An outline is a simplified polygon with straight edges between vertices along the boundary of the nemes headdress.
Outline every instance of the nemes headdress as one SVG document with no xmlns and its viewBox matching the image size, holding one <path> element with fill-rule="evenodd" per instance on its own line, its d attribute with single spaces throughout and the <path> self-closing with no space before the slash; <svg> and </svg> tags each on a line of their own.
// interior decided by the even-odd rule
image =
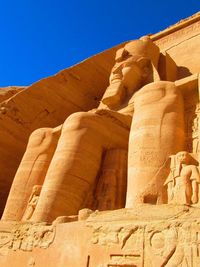
<svg viewBox="0 0 200 267">
<path fill-rule="evenodd" d="M 153 75 L 154 81 L 159 80 L 160 80 L 160 78 L 157 69 L 158 71 L 158 64 L 160 53 L 160 51 L 157 45 L 155 45 L 149 36 L 145 36 L 143 37 L 142 37 L 138 40 L 131 41 L 129 42 L 122 48 L 117 51 L 115 60 L 117 61 L 127 57 L 132 57 L 136 60 L 134 61 L 139 61 L 143 59 L 147 59 L 151 61 L 153 71 Z"/>
</svg>

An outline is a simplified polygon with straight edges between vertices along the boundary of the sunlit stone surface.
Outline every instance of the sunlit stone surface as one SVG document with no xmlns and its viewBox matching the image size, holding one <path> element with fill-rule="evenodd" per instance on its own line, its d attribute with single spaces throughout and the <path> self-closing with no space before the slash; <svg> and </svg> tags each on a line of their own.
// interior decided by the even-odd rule
<svg viewBox="0 0 200 267">
<path fill-rule="evenodd" d="M 1 150 L 0 157 L 0 190 L 2 218 L 0 222 L 0 266 L 73 267 L 123 267 L 200 266 L 200 181 L 199 160 L 200 148 L 199 144 L 200 128 L 199 74 L 200 70 L 200 15 L 197 14 L 159 33 L 119 45 L 55 75 L 40 81 L 27 88 L 13 87 L 3 89 L 0 100 L 0 143 Z"/>
</svg>

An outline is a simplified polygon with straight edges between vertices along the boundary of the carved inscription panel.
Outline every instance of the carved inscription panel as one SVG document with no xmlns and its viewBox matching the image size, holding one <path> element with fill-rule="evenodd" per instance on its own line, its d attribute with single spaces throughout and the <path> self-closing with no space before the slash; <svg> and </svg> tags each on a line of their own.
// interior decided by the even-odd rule
<svg viewBox="0 0 200 267">
<path fill-rule="evenodd" d="M 14 227 L 9 231 L 1 231 L 0 234 L 0 256 L 4 256 L 8 254 L 10 248 L 11 249 L 15 251 L 17 250 L 30 251 L 35 247 L 37 247 L 45 249 L 49 247 L 53 242 L 55 237 L 55 227 L 51 225 L 50 226 L 43 224 L 31 224 L 27 223 L 25 224 L 17 225 Z"/>
<path fill-rule="evenodd" d="M 97 264 L 98 267 L 143 267 L 169 267 L 173 266 L 182 267 L 196 267 L 200 266 L 200 222 L 179 222 L 177 221 L 173 223 L 164 222 L 142 226 L 130 226 L 124 226 L 117 230 L 118 229 L 105 228 L 103 225 L 102 228 L 98 228 L 98 235 L 96 230 L 93 231 L 97 242 L 91 242 L 103 246 L 106 253 L 109 253 L 108 260 Z M 114 246 L 116 252 L 116 241 L 118 244 L 118 249 L 119 253 L 112 253 L 112 246 Z M 90 254 L 91 262 L 89 267 L 95 267 L 92 260 L 93 256 Z M 109 238 L 109 236 L 115 236 L 115 239 Z M 108 239 L 104 239 L 106 235 Z"/>
</svg>

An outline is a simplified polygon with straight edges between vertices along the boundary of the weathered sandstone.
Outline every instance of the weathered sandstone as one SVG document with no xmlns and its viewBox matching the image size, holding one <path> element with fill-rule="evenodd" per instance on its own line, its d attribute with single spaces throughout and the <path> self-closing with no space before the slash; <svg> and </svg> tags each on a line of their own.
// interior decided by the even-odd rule
<svg viewBox="0 0 200 267">
<path fill-rule="evenodd" d="M 11 88 L 3 90 L 0 107 L 0 196 L 3 215 L 0 224 L 0 266 L 8 267 L 15 266 L 62 267 L 66 266 L 79 267 L 151 267 L 200 266 L 200 172 L 199 168 L 200 152 L 199 140 L 200 136 L 200 99 L 199 95 L 200 77 L 200 14 L 197 14 L 157 34 L 142 37 L 138 40 L 126 42 L 88 59 L 51 77 L 42 80 L 26 88 Z"/>
</svg>

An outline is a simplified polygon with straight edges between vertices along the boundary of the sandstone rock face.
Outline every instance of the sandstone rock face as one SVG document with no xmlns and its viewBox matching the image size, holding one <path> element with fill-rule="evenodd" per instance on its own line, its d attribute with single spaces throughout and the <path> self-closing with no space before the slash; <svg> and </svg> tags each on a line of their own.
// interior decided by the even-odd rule
<svg viewBox="0 0 200 267">
<path fill-rule="evenodd" d="M 27 87 L 15 86 L 11 86 L 7 87 L 4 87 L 0 88 L 0 102 L 2 102 L 12 97 L 16 94 L 25 89 Z"/>
<path fill-rule="evenodd" d="M 49 266 L 101 267 L 170 266 L 200 266 L 199 246 L 200 224 L 200 190 L 199 149 L 200 127 L 199 77 L 200 67 L 199 54 L 200 14 L 196 15 L 157 34 L 122 44 L 89 59 L 52 77 L 40 81 L 20 91 L 1 102 L 1 157 L 0 188 L 3 215 L 0 224 L 0 266 L 33 266 L 44 267 L 48 262 Z"/>
</svg>

